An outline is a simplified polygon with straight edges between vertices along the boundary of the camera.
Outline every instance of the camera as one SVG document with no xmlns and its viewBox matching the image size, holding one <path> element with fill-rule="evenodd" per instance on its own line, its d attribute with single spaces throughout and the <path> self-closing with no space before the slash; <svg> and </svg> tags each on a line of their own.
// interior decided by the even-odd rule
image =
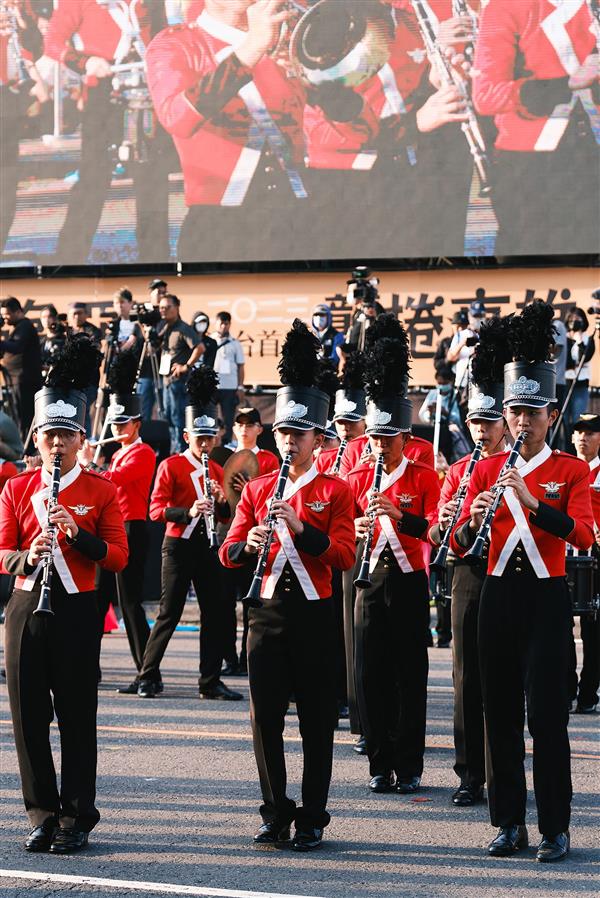
<svg viewBox="0 0 600 898">
<path fill-rule="evenodd" d="M 476 334 L 466 339 L 465 343 L 466 347 L 472 347 L 476 346 L 479 341 L 479 336 Z"/>
<path fill-rule="evenodd" d="M 352 272 L 351 279 L 347 281 L 347 300 L 348 304 L 353 305 L 359 303 L 364 307 L 373 307 L 379 296 L 378 289 L 379 279 L 372 276 L 370 270 L 365 266 L 357 266 Z"/>
<path fill-rule="evenodd" d="M 150 302 L 144 303 L 134 303 L 133 308 L 134 312 L 130 317 L 130 321 L 137 321 L 142 325 L 154 327 L 161 321 L 160 313 L 157 307 Z"/>
<path fill-rule="evenodd" d="M 58 320 L 53 322 L 48 325 L 48 330 L 52 333 L 54 337 L 59 338 L 66 338 L 67 332 L 67 327 L 62 321 Z"/>
</svg>

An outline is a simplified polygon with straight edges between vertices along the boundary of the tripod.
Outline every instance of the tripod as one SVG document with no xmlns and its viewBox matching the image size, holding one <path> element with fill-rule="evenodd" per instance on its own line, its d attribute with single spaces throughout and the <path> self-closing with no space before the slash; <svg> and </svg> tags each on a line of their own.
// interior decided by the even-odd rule
<svg viewBox="0 0 600 898">
<path fill-rule="evenodd" d="M 105 346 L 101 368 L 101 372 L 97 394 L 95 410 L 92 431 L 92 437 L 97 438 L 99 430 L 101 418 L 104 408 L 106 391 L 109 371 L 113 361 L 115 337 L 112 324 L 107 331 L 105 337 Z"/>
<path fill-rule="evenodd" d="M 140 378 L 143 365 L 146 358 L 149 360 L 157 405 L 159 418 L 164 419 L 164 410 L 162 394 L 162 387 L 161 378 L 159 372 L 159 366 L 155 350 L 152 344 L 151 334 L 152 328 L 147 325 L 143 325 L 144 337 L 144 342 L 138 365 L 136 376 L 134 390 L 137 386 Z"/>
<path fill-rule="evenodd" d="M 12 379 L 10 374 L 6 368 L 0 364 L 0 408 L 6 408 L 7 414 L 11 417 L 14 422 L 18 421 L 17 413 L 12 388 Z"/>
</svg>

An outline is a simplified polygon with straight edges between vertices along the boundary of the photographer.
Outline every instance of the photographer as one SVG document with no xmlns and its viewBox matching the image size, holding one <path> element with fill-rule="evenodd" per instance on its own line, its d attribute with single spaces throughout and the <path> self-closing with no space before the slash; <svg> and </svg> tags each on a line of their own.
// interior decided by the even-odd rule
<svg viewBox="0 0 600 898">
<path fill-rule="evenodd" d="M 355 308 L 350 326 L 345 337 L 346 342 L 352 348 L 357 348 L 361 351 L 364 347 L 365 333 L 374 319 L 384 313 L 384 308 L 378 301 L 379 294 L 377 288 L 379 282 L 378 278 L 371 277 L 370 270 L 364 266 L 359 266 L 352 273 L 352 278 L 348 282 L 347 303 Z"/>
<path fill-rule="evenodd" d="M 42 366 L 47 370 L 50 366 L 56 354 L 61 351 L 64 346 L 67 336 L 67 329 L 66 322 L 61 320 L 59 316 L 56 308 L 53 304 L 49 304 L 42 309 L 40 315 L 40 323 L 42 327 L 42 332 L 40 335 L 40 343 Z"/>
<path fill-rule="evenodd" d="M 342 346 L 344 342 L 344 336 L 332 326 L 332 316 L 330 306 L 326 303 L 321 303 L 316 306 L 312 314 L 312 330 L 319 341 L 321 345 L 321 356 L 333 364 L 337 368 L 339 364 L 341 357 Z"/>
<path fill-rule="evenodd" d="M 136 390 L 141 399 L 141 412 L 143 421 L 151 420 L 156 397 L 154 380 L 150 355 L 155 350 L 153 346 L 155 333 L 153 327 L 160 319 L 158 308 L 160 298 L 167 293 L 167 284 L 163 279 L 156 278 L 151 280 L 148 286 L 149 294 L 149 301 L 143 305 L 148 311 L 155 310 L 157 322 L 149 321 L 150 316 L 144 313 L 140 317 L 138 305 L 138 320 L 143 329 L 143 338 L 150 341 L 144 357 Z"/>
<path fill-rule="evenodd" d="M 131 318 L 134 307 L 132 292 L 127 287 L 122 287 L 113 295 L 113 310 L 116 316 L 107 326 L 105 338 L 110 337 L 118 351 L 134 351 L 138 356 L 141 352 L 144 336 L 141 327 L 137 320 Z"/>
<path fill-rule="evenodd" d="M 165 294 L 160 298 L 159 309 L 161 323 L 157 329 L 161 342 L 161 353 L 159 373 L 162 377 L 165 415 L 169 425 L 171 437 L 171 451 L 174 453 L 186 451 L 183 439 L 183 431 L 185 423 L 186 387 L 187 377 L 191 369 L 200 359 L 204 352 L 204 345 L 199 336 L 180 316 L 180 299 L 172 294 Z"/>
<path fill-rule="evenodd" d="M 102 337 L 100 329 L 87 319 L 87 306 L 85 302 L 73 302 L 68 305 L 67 318 L 71 334 L 87 334 L 95 345 L 100 348 Z M 92 429 L 91 420 L 91 411 L 97 399 L 100 376 L 100 369 L 98 369 L 93 376 L 92 381 L 84 391 L 87 399 L 85 424 L 86 428 L 86 435 L 90 438 Z"/>
<path fill-rule="evenodd" d="M 481 301 L 474 301 L 470 306 L 468 312 L 468 326 L 460 329 L 453 338 L 445 360 L 453 366 L 455 374 L 455 385 L 461 394 L 468 388 L 469 368 L 470 360 L 474 352 L 474 348 L 478 341 L 478 332 L 485 315 L 485 307 Z"/>
<path fill-rule="evenodd" d="M 33 416 L 34 402 L 34 395 L 41 385 L 41 357 L 39 339 L 35 326 L 26 316 L 18 299 L 14 297 L 6 297 L 0 304 L 0 326 L 9 325 L 8 338 L 0 340 L 0 353 L 3 357 L 2 361 L 7 382 L 13 398 L 16 416 L 22 439 L 26 440 Z"/>
</svg>

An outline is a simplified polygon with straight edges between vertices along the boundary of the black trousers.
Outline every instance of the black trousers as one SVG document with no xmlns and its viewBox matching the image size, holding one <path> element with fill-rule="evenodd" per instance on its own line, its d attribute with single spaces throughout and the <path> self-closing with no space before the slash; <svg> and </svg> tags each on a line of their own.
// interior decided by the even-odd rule
<svg viewBox="0 0 600 898">
<path fill-rule="evenodd" d="M 79 164 L 79 179 L 70 191 L 66 218 L 60 233 L 56 253 L 57 259 L 70 264 L 86 263 L 99 224 L 115 164 L 115 152 L 110 148 L 119 146 L 124 135 L 124 107 L 119 103 L 111 102 L 111 79 L 107 78 L 89 90 L 82 116 L 81 139 L 81 156 Z M 169 138 L 158 124 L 155 136 L 147 141 L 148 162 L 131 164 L 136 200 L 136 233 L 139 261 L 168 260 L 170 255 L 168 236 L 168 208 Z"/>
<path fill-rule="evenodd" d="M 451 611 L 452 615 L 453 655 L 455 772 L 461 782 L 478 788 L 485 782 L 485 750 L 484 721 L 478 651 L 478 622 L 480 595 L 485 574 L 460 562 L 455 565 L 452 587 Z"/>
<path fill-rule="evenodd" d="M 369 590 L 357 589 L 355 613 L 356 639 L 355 657 L 357 694 L 363 733 L 366 738 L 371 776 L 395 771 L 398 777 L 405 778 L 422 775 L 425 740 L 428 666 L 427 640 L 428 632 L 428 585 L 425 571 L 403 573 L 389 554 L 383 553 L 372 576 L 373 585 Z"/>
<path fill-rule="evenodd" d="M 39 388 L 39 383 L 31 383 L 20 378 L 12 383 L 12 391 L 17 418 L 17 425 L 24 443 L 27 438 L 34 413 L 34 398 L 35 394 Z M 32 452 L 31 438 L 28 445 L 24 447 L 26 452 Z"/>
<path fill-rule="evenodd" d="M 294 820 L 297 826 L 324 828 L 331 818 L 326 809 L 332 767 L 333 735 L 337 717 L 334 668 L 335 634 L 333 607 L 330 599 L 315 601 L 307 599 L 288 565 L 280 578 L 273 598 L 265 601 L 262 607 L 249 611 L 248 661 L 253 741 L 263 800 L 260 812 L 264 821 L 284 825 Z M 303 751 L 302 806 L 298 807 L 286 794 L 287 779 L 283 740 L 286 712 L 291 692 L 295 695 Z"/>
<path fill-rule="evenodd" d="M 237 602 L 242 600 L 247 594 L 253 575 L 253 570 L 249 565 L 242 568 L 229 569 L 223 568 L 221 573 L 224 592 L 224 598 L 226 605 L 226 613 L 223 656 L 227 663 L 234 665 L 247 663 L 247 653 L 246 646 L 248 630 L 248 607 L 243 604 L 243 630 L 239 660 L 237 652 Z"/>
<path fill-rule="evenodd" d="M 350 732 L 356 735 L 362 735 L 362 733 L 356 688 L 355 669 L 355 605 L 356 593 L 353 583 L 355 573 L 353 569 L 342 573 L 343 591 L 343 611 L 345 654 L 347 681 L 347 697 L 349 712 Z"/>
<path fill-rule="evenodd" d="M 568 671 L 571 624 L 571 609 L 565 578 L 559 577 L 540 580 L 532 574 L 516 574 L 500 577 L 486 577 L 481 595 L 479 619 L 479 653 L 486 731 L 486 768 L 489 808 L 492 825 L 500 827 L 525 823 L 527 793 L 524 766 L 524 726 L 526 701 L 528 729 L 533 739 L 533 777 L 540 832 L 551 837 L 568 829 L 572 794 L 568 729 Z"/>
<path fill-rule="evenodd" d="M 571 639 L 569 685 L 569 698 L 572 702 L 575 698 L 580 706 L 587 707 L 598 704 L 599 698 L 600 674 L 600 613 L 595 618 L 591 615 L 581 615 L 580 620 L 580 629 L 583 652 L 583 661 L 579 677 L 577 673 L 577 659 L 574 638 Z"/>
<path fill-rule="evenodd" d="M 348 703 L 346 658 L 345 651 L 344 612 L 343 583 L 343 571 L 332 569 L 332 598 L 334 613 L 336 635 L 335 656 L 336 684 L 336 696 L 339 703 L 344 705 Z"/>
<path fill-rule="evenodd" d="M 100 575 L 98 587 L 98 602 L 100 617 L 100 627 L 102 636 L 104 621 L 114 591 L 115 579 L 118 599 L 124 622 L 132 657 L 138 673 L 141 669 L 145 648 L 150 634 L 150 630 L 143 605 L 143 588 L 148 539 L 145 520 L 125 521 L 129 552 L 128 564 L 118 575 L 103 570 Z"/>
<path fill-rule="evenodd" d="M 98 661 L 99 655 L 98 614 L 94 592 L 67 595 L 55 573 L 51 597 L 54 615 L 33 615 L 39 600 L 39 586 L 35 591 L 14 590 L 6 610 L 6 675 L 24 802 L 32 827 L 51 817 L 59 818 L 63 825 L 91 832 L 100 817 L 95 802 L 97 749 L 96 728 Z M 60 791 L 51 750 L 49 728 L 55 714 L 57 719 L 61 744 Z"/>
<path fill-rule="evenodd" d="M 182 615 L 190 583 L 194 585 L 201 616 L 200 643 L 199 686 L 201 690 L 211 689 L 219 680 L 223 656 L 223 643 L 225 612 L 221 592 L 220 564 L 216 553 L 210 549 L 207 539 L 202 532 L 194 532 L 189 540 L 165 536 L 162 548 L 161 593 L 159 611 L 146 646 L 139 675 L 141 679 L 159 680 L 161 663 L 169 642 Z M 204 527 L 201 521 L 197 528 Z"/>
</svg>

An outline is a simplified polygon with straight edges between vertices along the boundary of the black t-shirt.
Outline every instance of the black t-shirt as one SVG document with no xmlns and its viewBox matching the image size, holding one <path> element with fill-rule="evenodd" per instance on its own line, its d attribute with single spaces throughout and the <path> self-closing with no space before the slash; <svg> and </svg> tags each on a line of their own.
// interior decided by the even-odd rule
<svg viewBox="0 0 600 898">
<path fill-rule="evenodd" d="M 13 382 L 25 383 L 33 387 L 41 387 L 41 354 L 39 338 L 35 326 L 28 318 L 22 317 L 14 326 L 8 338 L 0 342 L 0 350 L 3 354 L 2 362 Z"/>
</svg>

